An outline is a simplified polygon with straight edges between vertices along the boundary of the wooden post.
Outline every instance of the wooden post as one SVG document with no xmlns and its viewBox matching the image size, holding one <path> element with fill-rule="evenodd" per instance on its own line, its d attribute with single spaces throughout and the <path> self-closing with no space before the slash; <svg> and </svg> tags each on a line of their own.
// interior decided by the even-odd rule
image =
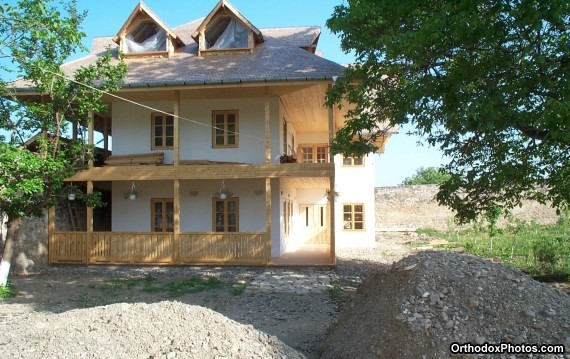
<svg viewBox="0 0 570 359">
<path fill-rule="evenodd" d="M 86 226 L 87 232 L 86 255 L 85 263 L 91 263 L 91 253 L 93 234 L 93 207 L 87 206 L 86 211 L 87 224 Z M 87 181 L 87 195 L 93 194 L 93 181 Z"/>
<path fill-rule="evenodd" d="M 103 127 L 104 145 L 104 149 L 107 154 L 109 147 L 109 120 L 108 118 L 104 118 L 103 123 Z"/>
<path fill-rule="evenodd" d="M 173 159 L 173 163 L 175 166 L 179 165 L 180 154 L 179 147 L 180 138 L 179 134 L 179 130 L 180 102 L 180 90 L 175 91 L 174 112 L 174 138 Z"/>
<path fill-rule="evenodd" d="M 333 171 L 333 173 L 329 178 L 329 187 L 330 195 L 329 193 L 330 223 L 329 227 L 330 245 L 330 257 L 332 265 L 336 265 L 336 251 L 335 234 L 336 232 L 335 225 L 335 173 L 336 171 Z M 332 143 L 334 136 L 334 108 L 329 106 L 328 110 L 329 134 L 329 154 L 330 162 L 333 166 L 333 170 L 334 170 L 334 157 L 332 153 L 330 153 L 330 144 Z M 329 89 L 332 87 L 329 85 Z"/>
<path fill-rule="evenodd" d="M 180 225 L 180 184 L 178 179 L 174 179 L 174 183 L 173 208 L 174 213 L 173 234 L 173 245 L 172 261 L 175 265 L 180 261 L 180 245 L 179 241 Z"/>
<path fill-rule="evenodd" d="M 88 125 L 88 144 L 91 146 L 95 145 L 94 144 L 94 115 L 92 111 L 88 111 L 89 122 Z M 91 168 L 93 167 L 94 163 L 93 159 L 91 158 L 88 162 L 88 167 Z M 92 151 L 92 152 L 90 157 L 94 157 L 94 148 L 90 150 Z"/>
<path fill-rule="evenodd" d="M 265 93 L 265 162 L 270 164 L 271 160 L 270 136 L 270 108 L 268 90 L 266 86 Z"/>
<path fill-rule="evenodd" d="M 55 225 L 56 209 L 55 205 L 49 208 L 48 213 L 48 264 L 53 264 L 53 257 L 55 249 Z"/>
<path fill-rule="evenodd" d="M 266 177 L 265 181 L 266 217 L 266 252 L 267 260 L 266 264 L 269 264 L 271 261 L 271 179 Z"/>
</svg>

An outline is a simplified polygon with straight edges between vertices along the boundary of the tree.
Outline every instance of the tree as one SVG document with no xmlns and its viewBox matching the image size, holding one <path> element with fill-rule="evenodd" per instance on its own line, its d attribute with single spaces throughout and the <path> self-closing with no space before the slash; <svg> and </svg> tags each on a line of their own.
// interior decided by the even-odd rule
<svg viewBox="0 0 570 359">
<path fill-rule="evenodd" d="M 498 205 L 507 209 L 519 205 L 524 197 L 544 203 L 550 201 L 557 209 L 568 208 L 570 201 L 570 4 L 567 0 L 514 0 L 463 1 L 445 0 L 428 1 L 402 0 L 348 0 L 337 7 L 326 25 L 335 33 L 340 34 L 342 50 L 355 52 L 356 61 L 328 93 L 327 102 L 332 105 L 347 101 L 354 104 L 345 126 L 339 130 L 331 146 L 333 152 L 363 154 L 374 150 L 373 141 L 393 126 L 412 123 L 429 144 L 439 147 L 451 160 L 444 170 L 452 175 L 440 187 L 437 197 L 438 201 L 456 211 L 456 220 L 464 224 Z M 387 120 L 390 124 L 386 130 L 378 120 Z"/>
<path fill-rule="evenodd" d="M 92 155 L 92 149 L 81 140 L 68 136 L 72 122 L 84 128 L 89 123 L 88 111 L 104 111 L 104 105 L 100 100 L 101 94 L 82 84 L 110 91 L 118 89 L 126 72 L 126 66 L 122 61 L 114 65 L 110 51 L 96 65 L 79 69 L 73 75 L 75 82 L 67 79 L 60 68 L 61 64 L 78 49 L 82 49 L 81 40 L 84 35 L 80 30 L 80 25 L 86 14 L 77 12 L 75 2 L 62 1 L 56 4 L 51 0 L 21 0 L 14 6 L 0 4 L 0 57 L 4 60 L 3 73 L 10 71 L 21 77 L 25 87 L 33 91 L 34 96 L 24 96 L 14 91 L 14 85 L 0 79 L 0 128 L 7 134 L 0 137 L 0 211 L 6 214 L 8 229 L 0 269 L 0 285 L 6 285 L 16 237 L 24 217 L 37 216 L 54 204 L 64 185 L 64 179 L 85 168 L 87 162 Z M 92 206 L 100 203 L 96 192 L 86 202 Z M 33 135 L 35 139 L 32 147 L 27 142 Z"/>
<path fill-rule="evenodd" d="M 429 167 L 425 168 L 421 167 L 416 170 L 416 172 L 413 176 L 405 178 L 402 182 L 402 185 L 409 185 L 432 184 L 440 184 L 444 182 L 451 176 L 440 169 L 433 167 Z"/>
</svg>

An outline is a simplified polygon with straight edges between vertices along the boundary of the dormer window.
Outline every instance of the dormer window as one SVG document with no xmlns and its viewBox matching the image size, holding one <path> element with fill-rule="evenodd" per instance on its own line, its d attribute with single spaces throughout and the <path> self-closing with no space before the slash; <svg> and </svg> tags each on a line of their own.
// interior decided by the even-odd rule
<svg viewBox="0 0 570 359">
<path fill-rule="evenodd" d="M 248 40 L 249 32 L 247 28 L 234 18 L 230 17 L 219 17 L 215 22 L 209 25 L 205 32 L 206 45 L 207 49 L 225 49 L 248 48 L 249 46 Z"/>
<path fill-rule="evenodd" d="M 124 49 L 125 53 L 133 53 L 156 52 L 166 51 L 167 47 L 166 44 L 167 36 L 166 32 L 151 21 L 148 21 L 141 23 L 125 36 L 125 45 Z"/>
</svg>

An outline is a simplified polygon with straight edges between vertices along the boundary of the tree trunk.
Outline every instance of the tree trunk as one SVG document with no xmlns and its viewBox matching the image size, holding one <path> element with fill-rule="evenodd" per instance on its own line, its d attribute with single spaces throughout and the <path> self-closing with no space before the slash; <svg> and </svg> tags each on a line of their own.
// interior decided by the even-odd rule
<svg viewBox="0 0 570 359">
<path fill-rule="evenodd" d="M 7 233 L 5 241 L 4 246 L 2 257 L 0 264 L 0 286 L 6 286 L 8 281 L 8 276 L 14 251 L 17 235 L 23 222 L 23 217 L 18 217 L 14 218 L 8 217 L 7 227 Z"/>
</svg>

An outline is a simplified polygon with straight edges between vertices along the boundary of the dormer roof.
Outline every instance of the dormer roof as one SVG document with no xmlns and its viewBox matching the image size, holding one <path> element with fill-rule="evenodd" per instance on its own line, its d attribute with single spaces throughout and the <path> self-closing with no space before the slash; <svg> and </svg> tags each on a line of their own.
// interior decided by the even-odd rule
<svg viewBox="0 0 570 359">
<path fill-rule="evenodd" d="M 185 46 L 185 44 L 181 38 L 171 29 L 149 8 L 143 3 L 139 2 L 135 7 L 117 34 L 113 39 L 114 42 L 120 45 L 121 39 L 125 36 L 127 32 L 130 28 L 133 23 L 140 20 L 149 20 L 153 22 L 160 28 L 165 31 L 170 38 L 172 42 L 176 48 Z"/>
</svg>

